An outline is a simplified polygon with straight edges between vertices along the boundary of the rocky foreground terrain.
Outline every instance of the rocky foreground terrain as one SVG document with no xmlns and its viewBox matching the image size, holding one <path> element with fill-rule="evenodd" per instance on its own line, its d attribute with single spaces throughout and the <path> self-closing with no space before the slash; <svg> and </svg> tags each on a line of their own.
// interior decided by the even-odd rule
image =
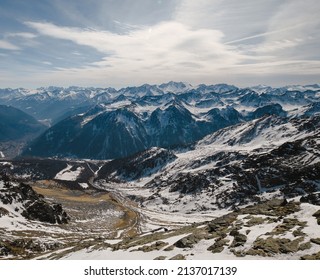
<svg viewBox="0 0 320 280">
<path fill-rule="evenodd" d="M 84 188 L 80 185 L 69 188 L 67 182 L 50 180 L 37 182 L 30 185 L 1 177 L 0 213 L 1 227 L 0 258 L 5 259 L 162 259 L 232 259 L 236 258 L 255 259 L 265 258 L 286 259 L 320 259 L 320 208 L 317 196 L 298 199 L 264 199 L 260 202 L 230 210 L 218 210 L 213 212 L 188 214 L 176 213 L 167 213 L 143 208 L 125 196 L 123 192 L 113 193 L 96 189 L 89 185 Z"/>
</svg>

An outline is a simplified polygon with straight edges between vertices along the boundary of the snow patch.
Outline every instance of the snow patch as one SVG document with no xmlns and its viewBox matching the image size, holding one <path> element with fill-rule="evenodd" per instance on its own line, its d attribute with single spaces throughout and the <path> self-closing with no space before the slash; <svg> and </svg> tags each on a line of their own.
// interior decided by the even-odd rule
<svg viewBox="0 0 320 280">
<path fill-rule="evenodd" d="M 83 170 L 83 167 L 77 167 L 77 169 L 73 171 L 71 170 L 73 167 L 73 166 L 68 164 L 66 168 L 62 170 L 57 174 L 56 175 L 54 179 L 68 181 L 76 181 L 79 176 Z"/>
<path fill-rule="evenodd" d="M 79 183 L 80 186 L 84 189 L 90 188 L 88 187 L 90 186 L 86 183 Z"/>
</svg>

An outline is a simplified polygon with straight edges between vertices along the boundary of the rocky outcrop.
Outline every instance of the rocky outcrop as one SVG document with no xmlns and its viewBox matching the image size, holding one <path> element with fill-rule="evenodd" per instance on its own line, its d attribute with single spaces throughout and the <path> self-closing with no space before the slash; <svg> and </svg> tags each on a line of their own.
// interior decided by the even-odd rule
<svg viewBox="0 0 320 280">
<path fill-rule="evenodd" d="M 61 243 L 54 241 L 49 243 L 47 242 L 41 242 L 40 240 L 25 238 L 17 238 L 19 239 L 11 240 L 4 240 L 0 241 L 0 257 L 11 255 L 16 256 L 20 256 L 44 252 L 48 250 L 53 250 L 59 248 L 61 245 Z"/>
<path fill-rule="evenodd" d="M 305 196 L 302 196 L 300 200 L 300 202 L 313 204 L 314 205 L 320 205 L 320 193 L 312 193 Z"/>
<path fill-rule="evenodd" d="M 23 216 L 28 219 L 32 220 L 36 220 L 53 224 L 61 224 L 68 223 L 69 219 L 70 219 L 67 214 L 62 208 L 63 207 L 59 204 L 55 204 L 51 205 L 49 204 L 45 201 L 40 199 L 30 204 L 28 202 L 25 209 L 22 213 L 22 217 Z"/>
<path fill-rule="evenodd" d="M 294 253 L 298 251 L 299 249 L 300 242 L 304 240 L 303 239 L 302 237 L 292 240 L 285 238 L 277 238 L 269 237 L 265 239 L 261 238 L 257 238 L 254 242 L 254 243 L 251 250 L 250 248 L 246 253 L 248 255 L 272 256 L 276 254 L 283 254 Z"/>
<path fill-rule="evenodd" d="M 138 248 L 137 250 L 140 251 L 146 252 L 157 251 L 168 245 L 169 243 L 161 241 L 156 241 L 156 242 L 150 245 L 146 245 Z"/>
<path fill-rule="evenodd" d="M 211 221 L 208 225 L 208 231 L 209 233 L 216 232 L 221 233 L 225 231 L 228 227 L 232 225 L 232 223 L 236 220 L 237 216 L 237 214 L 235 213 L 231 213 L 215 219 Z"/>
<path fill-rule="evenodd" d="M 8 213 L 10 212 L 2 207 L 0 207 L 0 218 L 3 216 L 10 214 Z"/>
<path fill-rule="evenodd" d="M 311 242 L 316 244 L 319 245 L 320 245 L 320 238 L 311 238 L 310 240 Z"/>
<path fill-rule="evenodd" d="M 237 247 L 241 246 L 245 244 L 247 240 L 247 236 L 243 234 L 239 233 L 238 233 L 234 235 L 234 239 L 231 245 L 229 246 L 232 247 Z"/>
<path fill-rule="evenodd" d="M 302 260 L 320 260 L 320 251 L 316 253 L 311 255 L 306 255 L 301 257 Z"/>
<path fill-rule="evenodd" d="M 299 227 L 298 228 L 295 232 L 295 235 L 300 236 L 298 235 L 303 235 L 302 231 L 301 230 L 306 226 L 307 222 L 302 222 L 294 218 L 284 218 L 282 224 L 277 225 L 272 231 L 271 234 L 274 235 L 279 235 L 284 234 L 287 232 L 288 232 L 295 227 Z"/>
<path fill-rule="evenodd" d="M 193 246 L 201 240 L 201 237 L 195 234 L 191 234 L 181 239 L 174 243 L 174 245 L 178 248 L 193 248 Z"/>
<path fill-rule="evenodd" d="M 288 202 L 285 200 L 276 199 L 272 199 L 264 203 L 258 204 L 241 209 L 241 214 L 265 215 L 268 216 L 285 216 L 291 214 L 300 210 L 300 203 L 294 202 L 292 201 Z"/>
<path fill-rule="evenodd" d="M 55 224 L 61 224 L 68 223 L 69 217 L 60 204 L 53 204 L 46 201 L 43 196 L 37 193 L 28 185 L 24 183 L 10 182 L 7 177 L 6 180 L 1 189 L 0 196 L 0 201 L 5 205 L 12 204 L 10 205 L 15 205 L 15 212 L 20 213 L 24 217 L 30 220 L 35 220 L 48 223 Z M 0 215 L 8 214 L 6 209 L 0 209 Z"/>
<path fill-rule="evenodd" d="M 209 247 L 208 246 L 207 250 L 212 252 L 213 253 L 219 253 L 223 251 L 224 250 L 224 246 L 226 246 L 229 242 L 229 240 L 227 239 L 221 238 L 217 238 L 215 243 Z"/>
<path fill-rule="evenodd" d="M 320 225 L 320 210 L 319 210 L 312 215 L 312 216 L 316 218 L 317 220 L 318 225 Z"/>
<path fill-rule="evenodd" d="M 184 255 L 180 254 L 176 255 L 173 257 L 169 259 L 171 260 L 185 260 L 186 259 Z"/>
</svg>

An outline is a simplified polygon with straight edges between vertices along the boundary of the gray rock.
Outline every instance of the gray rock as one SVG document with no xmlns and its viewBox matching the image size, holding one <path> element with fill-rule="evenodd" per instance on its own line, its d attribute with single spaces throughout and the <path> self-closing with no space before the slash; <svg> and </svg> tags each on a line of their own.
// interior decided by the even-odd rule
<svg viewBox="0 0 320 280">
<path fill-rule="evenodd" d="M 193 248 L 194 244 L 198 243 L 201 238 L 201 237 L 198 236 L 194 234 L 192 234 L 190 235 L 185 237 L 181 239 L 174 243 L 175 246 L 179 248 Z"/>
<path fill-rule="evenodd" d="M 166 256 L 159 256 L 154 259 L 155 260 L 165 260 L 166 258 Z"/>
<path fill-rule="evenodd" d="M 181 254 L 179 254 L 175 256 L 171 258 L 169 259 L 171 260 L 185 260 L 185 256 Z"/>
<path fill-rule="evenodd" d="M 234 236 L 234 239 L 230 247 L 237 247 L 241 246 L 245 244 L 247 240 L 247 236 L 243 234 L 239 233 L 238 234 Z"/>
<path fill-rule="evenodd" d="M 320 260 L 320 251 L 316 253 L 311 255 L 306 255 L 301 257 L 302 260 Z"/>
<path fill-rule="evenodd" d="M 5 209 L 1 207 L 0 208 L 0 217 L 5 216 L 9 214 L 9 213 L 10 212 Z"/>
<path fill-rule="evenodd" d="M 316 244 L 319 245 L 320 245 L 320 238 L 313 238 L 309 240 L 311 241 L 311 242 Z"/>
<path fill-rule="evenodd" d="M 227 239 L 217 239 L 215 243 L 209 247 L 208 246 L 207 250 L 212 252 L 213 253 L 219 253 L 223 251 L 224 250 L 224 246 L 228 244 L 229 240 Z"/>
</svg>

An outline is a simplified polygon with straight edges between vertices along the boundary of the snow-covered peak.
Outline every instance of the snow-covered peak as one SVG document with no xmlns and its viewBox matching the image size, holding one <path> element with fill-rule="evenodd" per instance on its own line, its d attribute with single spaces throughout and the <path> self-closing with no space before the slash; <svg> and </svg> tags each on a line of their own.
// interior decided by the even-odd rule
<svg viewBox="0 0 320 280">
<path fill-rule="evenodd" d="M 271 92 L 273 89 L 272 87 L 265 85 L 255 85 L 257 86 L 253 86 L 249 88 L 256 92 L 260 94 L 265 93 Z"/>
<path fill-rule="evenodd" d="M 232 85 L 225 84 L 221 84 L 209 85 L 201 84 L 197 86 L 196 89 L 203 93 L 212 93 L 210 92 L 222 94 L 227 93 L 238 90 L 238 88 Z"/>
<path fill-rule="evenodd" d="M 164 93 L 175 93 L 177 94 L 185 92 L 194 88 L 193 87 L 191 84 L 189 84 L 181 82 L 175 82 L 171 81 L 167 83 L 164 83 L 158 86 Z"/>
<path fill-rule="evenodd" d="M 313 122 L 313 118 L 307 119 L 292 119 L 288 122 L 286 119 L 274 116 L 266 116 L 261 118 L 222 129 L 206 137 L 198 142 L 196 146 L 198 150 L 207 149 L 210 147 L 221 149 L 236 150 L 243 150 L 252 151 L 256 149 L 266 148 L 267 150 L 279 145 L 305 137 L 309 134 L 314 135 L 315 131 L 307 131 L 306 128 Z M 313 129 L 319 131 L 319 126 L 314 126 Z"/>
<path fill-rule="evenodd" d="M 282 89 L 284 89 L 290 91 L 301 91 L 301 92 L 309 90 L 318 91 L 320 90 L 320 88 L 319 84 L 314 84 L 312 85 L 290 85 L 282 87 Z"/>
</svg>

